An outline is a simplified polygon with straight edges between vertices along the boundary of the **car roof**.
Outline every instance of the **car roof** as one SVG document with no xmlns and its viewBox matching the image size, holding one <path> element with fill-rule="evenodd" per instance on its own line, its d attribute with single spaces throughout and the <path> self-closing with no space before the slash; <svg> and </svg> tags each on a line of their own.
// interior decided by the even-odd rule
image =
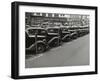
<svg viewBox="0 0 100 81">
<path fill-rule="evenodd" d="M 47 27 L 46 29 L 52 28 L 53 29 L 59 29 L 61 27 Z"/>
<path fill-rule="evenodd" d="M 43 29 L 45 28 L 37 27 L 30 27 L 25 30 L 34 29 Z"/>
<path fill-rule="evenodd" d="M 44 30 L 46 29 L 39 27 L 30 27 L 28 28 L 24 31 L 29 32 L 27 31 L 33 29 L 36 30 L 37 29 Z"/>
</svg>

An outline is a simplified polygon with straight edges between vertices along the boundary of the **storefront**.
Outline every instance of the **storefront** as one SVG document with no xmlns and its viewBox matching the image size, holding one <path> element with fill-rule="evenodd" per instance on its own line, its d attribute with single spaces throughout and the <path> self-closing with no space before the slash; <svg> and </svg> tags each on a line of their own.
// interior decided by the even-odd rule
<svg viewBox="0 0 100 81">
<path fill-rule="evenodd" d="M 26 25 L 28 25 L 32 27 L 35 27 L 38 26 L 36 27 L 40 26 L 41 27 L 46 26 L 44 27 L 49 26 L 60 26 L 64 25 L 73 26 L 73 25 L 80 26 L 88 25 L 89 23 L 89 16 L 87 15 L 71 14 L 64 14 L 50 13 L 26 13 Z"/>
</svg>

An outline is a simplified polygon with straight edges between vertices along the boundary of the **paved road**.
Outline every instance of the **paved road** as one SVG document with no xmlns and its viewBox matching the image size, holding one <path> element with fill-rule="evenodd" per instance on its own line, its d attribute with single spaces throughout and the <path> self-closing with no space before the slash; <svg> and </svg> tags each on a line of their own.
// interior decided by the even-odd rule
<svg viewBox="0 0 100 81">
<path fill-rule="evenodd" d="M 84 65 L 88 65 L 89 63 L 89 35 L 85 35 L 87 36 L 84 36 L 70 42 L 64 43 L 63 44 L 63 45 L 52 49 L 49 51 L 44 53 L 37 56 L 36 57 L 32 56 L 30 58 L 26 59 L 25 66 L 27 68 L 42 67 L 48 67 L 63 66 L 71 66 Z"/>
</svg>

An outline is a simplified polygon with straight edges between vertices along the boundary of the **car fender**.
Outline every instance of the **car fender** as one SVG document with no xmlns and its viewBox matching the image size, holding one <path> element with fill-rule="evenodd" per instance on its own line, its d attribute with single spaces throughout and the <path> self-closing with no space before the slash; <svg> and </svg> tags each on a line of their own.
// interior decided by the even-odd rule
<svg viewBox="0 0 100 81">
<path fill-rule="evenodd" d="M 41 44 L 46 45 L 45 42 L 41 41 L 37 41 L 37 42 L 33 44 L 28 48 L 26 48 L 26 50 L 30 50 L 34 49 L 34 48 L 37 44 Z"/>
<path fill-rule="evenodd" d="M 54 37 L 47 43 L 49 44 L 53 41 L 57 39 L 59 39 L 59 37 Z"/>
<path fill-rule="evenodd" d="M 66 35 L 61 39 L 63 40 L 67 38 L 68 37 L 70 37 L 70 35 L 66 34 L 68 35 Z"/>
<path fill-rule="evenodd" d="M 70 34 L 72 35 L 70 36 L 77 35 L 77 33 L 75 32 Z"/>
</svg>

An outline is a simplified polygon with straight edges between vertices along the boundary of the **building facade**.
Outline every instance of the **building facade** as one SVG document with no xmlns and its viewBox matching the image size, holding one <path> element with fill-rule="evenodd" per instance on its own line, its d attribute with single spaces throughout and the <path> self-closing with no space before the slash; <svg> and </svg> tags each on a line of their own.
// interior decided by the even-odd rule
<svg viewBox="0 0 100 81">
<path fill-rule="evenodd" d="M 25 17 L 26 26 L 35 27 L 42 27 L 53 26 L 51 27 L 56 26 L 80 26 L 89 25 L 89 15 L 85 15 L 75 14 L 65 14 L 51 13 L 32 13 L 26 12 Z"/>
</svg>

